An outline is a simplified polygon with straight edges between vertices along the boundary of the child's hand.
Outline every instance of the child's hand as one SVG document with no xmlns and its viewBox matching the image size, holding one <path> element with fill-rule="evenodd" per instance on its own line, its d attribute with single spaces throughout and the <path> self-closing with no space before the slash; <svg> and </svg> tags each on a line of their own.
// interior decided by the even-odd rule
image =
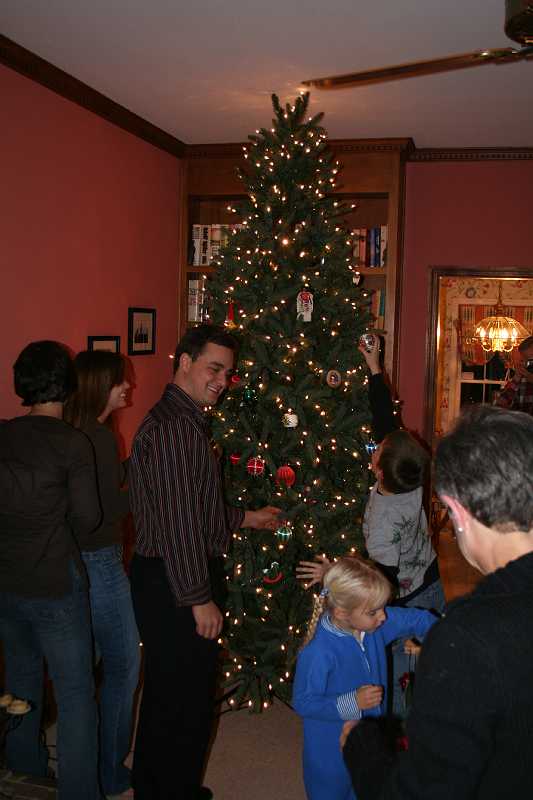
<svg viewBox="0 0 533 800">
<path fill-rule="evenodd" d="M 320 584 L 327 570 L 331 565 L 331 561 L 324 555 L 316 557 L 316 561 L 312 562 L 306 561 L 301 561 L 296 569 L 296 575 L 297 579 L 308 582 L 305 588 L 309 588 L 315 584 Z"/>
<path fill-rule="evenodd" d="M 348 736 L 353 728 L 358 724 L 359 720 L 352 720 L 344 723 L 339 741 L 341 750 L 342 751 L 346 743 Z"/>
<path fill-rule="evenodd" d="M 404 652 L 409 655 L 414 656 L 418 656 L 420 653 L 422 648 L 420 644 L 416 643 L 413 639 L 407 639 L 404 644 Z"/>
<path fill-rule="evenodd" d="M 375 341 L 369 353 L 364 345 L 360 343 L 358 347 L 359 352 L 361 352 L 372 375 L 377 374 L 381 372 L 379 361 L 380 345 L 380 338 L 374 333 Z"/>
<path fill-rule="evenodd" d="M 381 704 L 383 697 L 383 687 L 378 685 L 365 685 L 356 690 L 356 698 L 359 709 L 364 710 L 372 708 Z"/>
</svg>

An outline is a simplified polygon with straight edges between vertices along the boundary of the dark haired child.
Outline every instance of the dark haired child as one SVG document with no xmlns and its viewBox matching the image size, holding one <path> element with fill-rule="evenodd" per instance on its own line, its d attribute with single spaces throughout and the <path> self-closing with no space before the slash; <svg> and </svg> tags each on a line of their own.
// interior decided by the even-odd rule
<svg viewBox="0 0 533 800">
<path fill-rule="evenodd" d="M 377 480 L 371 489 L 363 520 L 363 532 L 368 555 L 380 568 L 397 590 L 396 605 L 426 608 L 440 612 L 444 610 L 445 600 L 439 574 L 437 557 L 431 541 L 426 515 L 423 506 L 423 488 L 430 462 L 429 454 L 408 431 L 399 428 L 400 420 L 395 414 L 390 390 L 384 379 L 379 362 L 379 340 L 377 336 L 374 346 L 368 352 L 363 345 L 359 347 L 369 367 L 369 396 L 374 436 L 379 445 L 372 455 L 372 468 Z M 406 711 L 404 694 L 400 682 L 401 676 L 412 671 L 414 658 L 404 651 L 404 641 L 393 645 L 393 712 L 399 716 L 405 716 Z M 322 564 L 304 561 L 298 571 L 300 578 L 315 583 L 320 581 L 330 561 L 321 558 Z"/>
</svg>

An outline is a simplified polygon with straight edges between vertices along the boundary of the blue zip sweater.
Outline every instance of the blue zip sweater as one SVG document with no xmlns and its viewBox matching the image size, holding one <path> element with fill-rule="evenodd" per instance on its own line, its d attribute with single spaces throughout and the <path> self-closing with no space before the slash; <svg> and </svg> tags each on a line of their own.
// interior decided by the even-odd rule
<svg viewBox="0 0 533 800">
<path fill-rule="evenodd" d="M 385 714 L 387 674 L 385 646 L 399 637 L 412 635 L 422 638 L 437 618 L 430 612 L 412 608 L 386 607 L 387 620 L 376 630 L 362 635 L 361 643 L 350 633 L 337 628 L 325 614 L 319 622 L 314 638 L 301 652 L 298 658 L 293 693 L 293 708 L 304 719 L 304 743 L 303 762 L 305 787 L 309 800 L 354 800 L 350 777 L 342 759 L 339 743 L 339 739 L 344 721 L 359 719 L 363 716 L 380 716 Z M 381 705 L 361 712 L 356 703 L 355 692 L 360 686 L 368 684 L 382 685 L 385 691 Z"/>
</svg>

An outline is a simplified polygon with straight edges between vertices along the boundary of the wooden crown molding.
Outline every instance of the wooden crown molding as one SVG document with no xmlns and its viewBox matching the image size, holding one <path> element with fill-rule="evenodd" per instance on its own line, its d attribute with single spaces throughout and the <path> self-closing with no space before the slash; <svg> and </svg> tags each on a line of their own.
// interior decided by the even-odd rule
<svg viewBox="0 0 533 800">
<path fill-rule="evenodd" d="M 132 112 L 35 54 L 0 34 L 0 62 L 12 69 L 42 85 L 60 95 L 158 148 L 177 157 L 183 157 L 185 150 L 184 143 L 136 114 Z"/>
<path fill-rule="evenodd" d="M 407 161 L 423 162 L 456 161 L 484 161 L 507 160 L 529 160 L 533 159 L 533 147 L 527 147 L 523 148 L 455 148 L 451 149 L 427 148 L 415 149 L 407 154 Z"/>
<path fill-rule="evenodd" d="M 387 152 L 399 152 L 403 154 L 409 153 L 414 146 L 413 140 L 409 138 L 393 138 L 391 139 L 344 139 L 340 140 L 328 139 L 328 145 L 334 153 L 353 152 L 365 153 L 374 152 L 378 153 Z M 209 158 L 235 158 L 243 155 L 243 147 L 250 146 L 250 142 L 234 143 L 194 144 L 185 146 L 185 157 L 192 159 Z"/>
</svg>

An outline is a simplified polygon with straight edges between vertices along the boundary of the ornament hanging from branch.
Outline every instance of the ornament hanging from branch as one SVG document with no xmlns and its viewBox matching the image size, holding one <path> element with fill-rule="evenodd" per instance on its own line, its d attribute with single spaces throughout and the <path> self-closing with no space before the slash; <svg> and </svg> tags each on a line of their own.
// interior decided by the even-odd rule
<svg viewBox="0 0 533 800">
<path fill-rule="evenodd" d="M 243 392 L 243 400 L 246 404 L 250 405 L 254 404 L 257 400 L 257 395 L 256 391 L 253 387 L 247 386 Z"/>
<path fill-rule="evenodd" d="M 292 413 L 285 413 L 282 418 L 282 423 L 284 427 L 291 428 L 297 428 L 299 420 L 297 415 Z"/>
<path fill-rule="evenodd" d="M 224 322 L 225 327 L 231 330 L 237 328 L 237 324 L 235 322 L 235 314 L 234 301 L 230 300 L 228 303 L 226 318 Z"/>
<path fill-rule="evenodd" d="M 296 479 L 296 475 L 293 469 L 288 465 L 283 465 L 277 469 L 275 477 L 277 483 L 279 484 L 284 483 L 288 488 L 292 487 Z"/>
<path fill-rule="evenodd" d="M 285 541 L 291 538 L 293 534 L 293 530 L 291 525 L 289 523 L 285 523 L 276 530 L 275 534 L 280 540 Z"/>
<path fill-rule="evenodd" d="M 235 466 L 239 463 L 241 458 L 241 454 L 235 453 L 234 453 L 230 455 L 230 463 Z"/>
<path fill-rule="evenodd" d="M 279 562 L 272 562 L 269 568 L 263 570 L 264 577 L 263 578 L 263 582 L 270 585 L 278 583 L 283 578 L 283 574 L 281 571 Z"/>
<path fill-rule="evenodd" d="M 264 474 L 265 466 L 265 460 L 258 456 L 256 456 L 249 459 L 247 463 L 247 470 L 250 475 L 256 476 L 261 476 Z"/>
<path fill-rule="evenodd" d="M 297 320 L 305 322 L 309 322 L 312 320 L 313 304 L 313 294 L 306 290 L 301 290 L 297 296 Z"/>
<path fill-rule="evenodd" d="M 336 388 L 341 385 L 342 379 L 341 373 L 337 370 L 329 370 L 326 376 L 326 383 L 332 388 Z"/>
</svg>

